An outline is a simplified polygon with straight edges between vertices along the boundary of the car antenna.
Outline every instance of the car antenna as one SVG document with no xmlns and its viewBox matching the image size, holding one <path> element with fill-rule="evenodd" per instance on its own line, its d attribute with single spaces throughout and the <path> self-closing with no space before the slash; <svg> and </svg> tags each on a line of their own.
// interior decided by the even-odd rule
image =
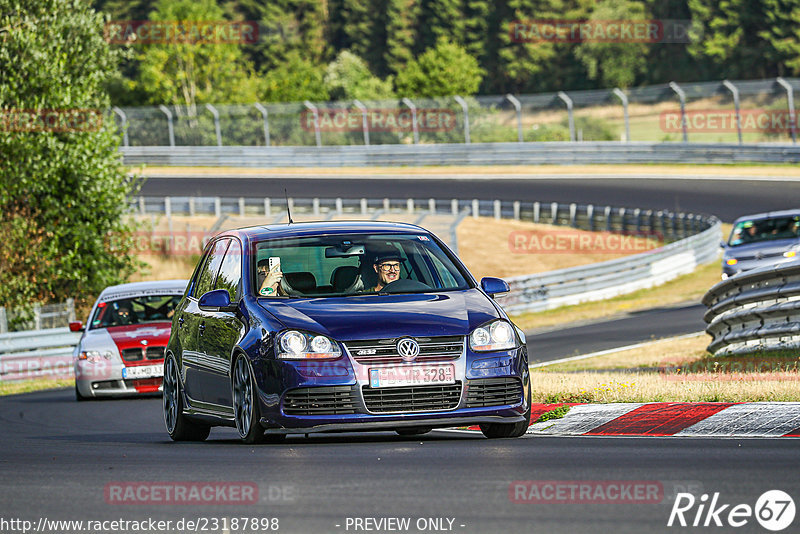
<svg viewBox="0 0 800 534">
<path fill-rule="evenodd" d="M 288 195 L 287 190 L 288 189 L 284 188 L 286 202 L 286 206 L 288 219 L 289 224 L 292 224 L 293 222 L 291 215 L 289 202 L 288 201 Z"/>
</svg>

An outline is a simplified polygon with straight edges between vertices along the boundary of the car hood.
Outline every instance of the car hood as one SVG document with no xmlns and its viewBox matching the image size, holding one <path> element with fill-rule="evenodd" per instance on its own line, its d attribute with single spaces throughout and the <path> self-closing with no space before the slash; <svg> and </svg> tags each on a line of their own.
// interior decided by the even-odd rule
<svg viewBox="0 0 800 534">
<path fill-rule="evenodd" d="M 743 244 L 734 247 L 730 247 L 725 250 L 726 256 L 736 258 L 747 257 L 751 257 L 759 252 L 765 256 L 778 255 L 796 246 L 800 245 L 800 240 L 796 239 L 781 239 L 770 241 Z"/>
<path fill-rule="evenodd" d="M 342 341 L 366 339 L 392 338 L 404 336 L 431 336 L 466 335 L 477 326 L 500 316 L 492 302 L 476 288 L 470 290 L 435 293 L 380 295 L 303 299 L 274 300 L 260 299 L 260 304 L 288 328 L 300 329 L 328 335 L 334 339 Z"/>
<path fill-rule="evenodd" d="M 169 340 L 171 325 L 169 322 L 159 322 L 139 325 L 133 325 L 109 327 L 106 330 L 120 351 L 125 349 L 146 346 L 166 346 Z"/>
</svg>

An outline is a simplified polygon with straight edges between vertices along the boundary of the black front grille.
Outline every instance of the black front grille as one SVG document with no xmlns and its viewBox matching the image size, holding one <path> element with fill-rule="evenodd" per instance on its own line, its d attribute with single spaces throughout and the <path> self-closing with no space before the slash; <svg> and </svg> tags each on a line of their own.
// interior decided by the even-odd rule
<svg viewBox="0 0 800 534">
<path fill-rule="evenodd" d="M 385 339 L 356 341 L 345 342 L 347 349 L 357 362 L 364 365 L 375 364 L 404 363 L 397 350 L 397 342 L 402 338 L 389 338 Z M 463 352 L 464 344 L 464 336 L 439 336 L 435 337 L 418 337 L 414 338 L 419 344 L 420 352 L 414 362 L 447 361 L 459 358 Z"/>
<path fill-rule="evenodd" d="M 400 412 L 439 411 L 455 409 L 459 403 L 461 395 L 461 382 L 456 382 L 455 384 L 376 388 L 370 388 L 366 387 L 362 389 L 365 403 L 368 410 L 374 413 Z"/>
<path fill-rule="evenodd" d="M 355 413 L 355 402 L 353 396 L 353 389 L 349 386 L 335 386 L 331 387 L 319 387 L 301 388 L 289 391 L 284 397 L 283 410 L 286 415 L 326 415 L 349 414 Z"/>
<path fill-rule="evenodd" d="M 471 408 L 519 404 L 522 400 L 522 384 L 520 379 L 515 377 L 507 377 L 503 378 L 493 378 L 472 380 L 468 381 L 467 390 L 467 407 Z"/>
<path fill-rule="evenodd" d="M 150 360 L 160 360 L 164 359 L 165 347 L 149 347 L 140 347 L 124 349 L 121 352 L 122 359 L 126 362 L 130 362 L 141 361 L 145 359 Z"/>
</svg>

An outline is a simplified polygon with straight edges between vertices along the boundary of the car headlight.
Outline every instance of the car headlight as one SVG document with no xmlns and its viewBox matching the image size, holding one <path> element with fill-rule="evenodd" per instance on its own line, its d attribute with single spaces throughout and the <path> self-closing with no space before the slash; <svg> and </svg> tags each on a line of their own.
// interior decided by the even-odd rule
<svg viewBox="0 0 800 534">
<path fill-rule="evenodd" d="M 80 360 L 84 360 L 91 363 L 97 363 L 101 362 L 105 360 L 109 360 L 112 356 L 111 351 L 104 351 L 104 352 L 89 350 L 91 351 L 83 351 L 79 353 L 78 358 Z"/>
<path fill-rule="evenodd" d="M 736 265 L 738 262 L 738 260 L 734 258 L 733 258 L 726 260 L 726 264 L 730 266 Z"/>
<path fill-rule="evenodd" d="M 335 342 L 326 336 L 294 330 L 290 330 L 280 333 L 277 340 L 278 352 L 278 358 L 291 360 L 300 359 L 328 359 L 339 358 L 341 355 L 341 350 Z"/>
<path fill-rule="evenodd" d="M 469 335 L 469 341 L 471 350 L 479 352 L 504 350 L 513 349 L 516 345 L 516 339 L 514 334 L 514 330 L 511 324 L 503 320 L 497 320 L 477 328 Z"/>
<path fill-rule="evenodd" d="M 783 256 L 787 258 L 792 258 L 796 257 L 797 253 L 797 251 L 795 250 L 790 250 L 792 251 L 787 251 L 783 253 Z"/>
</svg>

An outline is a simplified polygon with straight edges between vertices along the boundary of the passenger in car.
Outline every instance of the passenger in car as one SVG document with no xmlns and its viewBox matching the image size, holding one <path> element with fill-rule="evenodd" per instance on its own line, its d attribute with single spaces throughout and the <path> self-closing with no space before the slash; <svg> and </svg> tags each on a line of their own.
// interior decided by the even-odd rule
<svg viewBox="0 0 800 534">
<path fill-rule="evenodd" d="M 283 278 L 283 274 L 280 269 L 280 265 L 278 263 L 272 271 L 269 270 L 269 259 L 263 259 L 257 263 L 257 270 L 260 284 L 259 289 L 259 294 L 263 296 L 284 296 L 285 292 L 283 291 L 281 282 Z"/>
</svg>

